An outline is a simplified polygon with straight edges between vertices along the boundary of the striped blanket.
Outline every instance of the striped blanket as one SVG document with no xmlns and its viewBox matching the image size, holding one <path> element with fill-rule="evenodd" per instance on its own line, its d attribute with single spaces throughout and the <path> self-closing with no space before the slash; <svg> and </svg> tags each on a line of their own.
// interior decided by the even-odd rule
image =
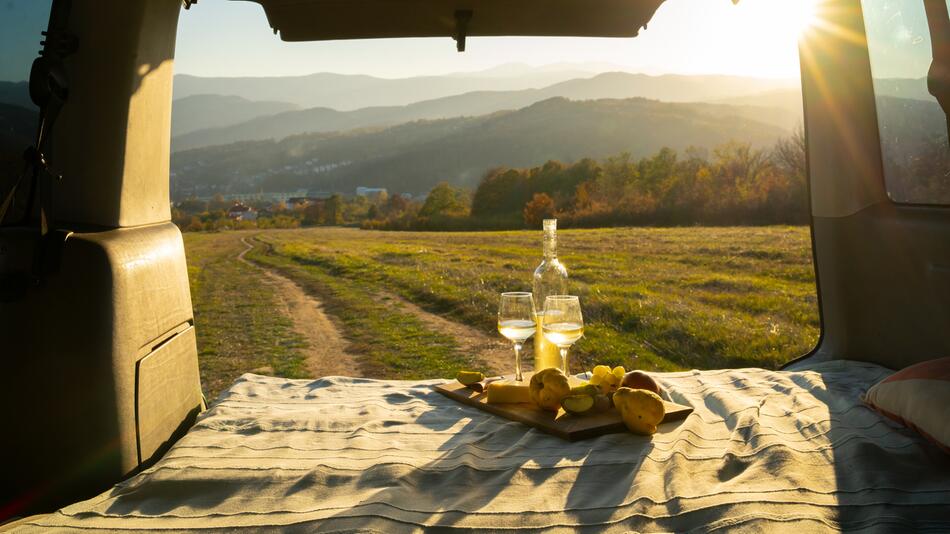
<svg viewBox="0 0 950 534">
<path fill-rule="evenodd" d="M 158 464 L 97 497 L 17 524 L 13 531 L 181 530 L 326 531 L 400 532 L 427 529 L 533 529 L 605 531 L 694 531 L 741 530 L 798 533 L 830 529 L 870 531 L 950 531 L 950 455 L 863 406 L 859 396 L 890 371 L 871 364 L 839 361 L 820 364 L 808 371 L 780 372 L 753 369 L 685 372 L 656 375 L 674 401 L 696 409 L 685 421 L 662 425 L 653 438 L 620 433 L 572 444 L 449 400 L 431 390 L 436 381 L 409 382 L 330 377 L 312 381 L 243 375 Z"/>
</svg>

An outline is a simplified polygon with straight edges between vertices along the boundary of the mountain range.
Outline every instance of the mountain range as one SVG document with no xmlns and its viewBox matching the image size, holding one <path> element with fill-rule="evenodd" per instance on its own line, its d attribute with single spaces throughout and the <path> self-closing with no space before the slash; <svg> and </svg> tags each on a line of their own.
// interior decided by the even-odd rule
<svg viewBox="0 0 950 534">
<path fill-rule="evenodd" d="M 393 125 L 415 120 L 484 115 L 498 111 L 518 109 L 554 97 L 561 97 L 577 100 L 642 97 L 670 102 L 707 102 L 730 97 L 755 95 L 767 91 L 796 91 L 783 81 L 723 76 L 687 76 L 675 75 L 653 76 L 620 72 L 611 72 L 585 78 L 576 78 L 539 88 L 512 90 L 471 91 L 399 106 L 376 106 L 347 111 L 341 111 L 330 106 L 317 107 L 258 117 L 245 122 L 230 121 L 218 127 L 187 132 L 187 127 L 176 125 L 176 130 L 184 132 L 172 138 L 172 148 L 176 151 L 247 140 L 278 139 L 301 133 L 338 131 L 377 126 Z M 789 127 L 801 121 L 800 100 L 798 95 L 798 111 L 778 108 L 762 112 L 769 115 L 768 120 L 783 127 Z M 789 97 L 793 103 L 799 93 L 795 92 Z M 189 116 L 180 120 L 194 123 Z"/>
<path fill-rule="evenodd" d="M 173 190 L 190 192 L 307 189 L 350 191 L 357 184 L 422 194 L 440 180 L 471 187 L 492 166 L 534 166 L 550 159 L 571 161 L 584 157 L 601 157 L 627 151 L 636 156 L 646 156 L 664 146 L 681 149 L 692 145 L 707 148 L 732 139 L 765 146 L 794 129 L 802 120 L 802 96 L 797 82 L 725 76 L 646 75 L 623 72 L 593 73 L 582 66 L 564 65 L 534 68 L 506 64 L 487 71 L 391 80 L 369 76 L 325 73 L 283 78 L 205 78 L 176 75 L 173 126 Z M 0 144 L 11 146 L 9 164 L 18 165 L 22 147 L 36 125 L 26 82 L 0 82 Z M 874 80 L 878 95 L 901 97 L 887 109 L 911 109 L 926 116 L 934 107 L 924 79 Z"/>
<path fill-rule="evenodd" d="M 171 134 L 173 137 L 202 129 L 211 129 L 236 124 L 264 116 L 270 116 L 299 109 L 297 105 L 285 102 L 267 101 L 251 101 L 238 96 L 230 95 L 194 95 L 173 100 L 173 118 Z"/>
<path fill-rule="evenodd" d="M 176 99 L 196 95 L 214 94 L 239 96 L 252 101 L 279 101 L 294 104 L 302 108 L 326 107 L 343 111 L 380 106 L 395 106 L 467 92 L 485 90 L 517 90 L 542 87 L 577 78 L 590 77 L 594 72 L 612 67 L 609 65 L 562 64 L 533 67 L 521 64 L 506 64 L 482 71 L 390 79 L 360 74 L 318 73 L 299 76 L 267 77 L 201 77 L 183 74 L 177 75 L 174 81 L 174 94 Z"/>
<path fill-rule="evenodd" d="M 248 140 L 279 139 L 302 133 L 341 131 L 360 128 L 388 126 L 416 120 L 482 115 L 504 110 L 514 110 L 554 97 L 580 100 L 641 97 L 668 102 L 715 102 L 755 108 L 759 120 L 788 129 L 802 122 L 801 92 L 797 84 L 787 81 L 728 76 L 647 75 L 622 72 L 610 72 L 573 78 L 538 88 L 502 89 L 508 85 L 542 81 L 544 75 L 562 77 L 577 73 L 573 71 L 550 70 L 517 76 L 465 75 L 387 80 L 369 77 L 336 75 L 346 80 L 343 86 L 360 85 L 360 89 L 347 94 L 333 93 L 320 106 L 308 107 L 297 101 L 260 101 L 252 98 L 292 93 L 303 82 L 297 78 L 255 79 L 249 87 L 235 86 L 245 96 L 193 95 L 176 100 L 177 106 L 195 111 L 174 114 L 172 149 L 177 151 Z M 930 101 L 925 79 L 875 79 L 876 90 L 879 95 Z M 364 95 L 384 94 L 385 98 L 368 99 L 375 102 L 407 99 L 406 95 L 395 98 L 387 86 L 397 82 L 402 91 L 414 87 L 415 100 L 407 104 L 352 107 L 367 100 Z M 435 98 L 422 98 L 428 94 L 451 90 L 458 80 L 478 80 L 470 86 L 491 85 L 491 90 L 472 90 Z M 201 79 L 205 90 L 219 89 L 220 79 Z M 315 79 L 333 83 L 329 75 L 320 74 L 304 78 L 308 83 Z M 194 77 L 185 79 L 192 85 L 201 85 Z M 338 107 L 330 104 L 345 99 Z M 269 91 L 257 91 L 261 87 L 269 87 Z"/>
<path fill-rule="evenodd" d="M 669 103 L 641 98 L 576 101 L 556 96 L 520 109 L 472 117 L 417 121 L 386 128 L 303 134 L 279 140 L 249 141 L 175 153 L 172 162 L 177 193 L 207 195 L 209 186 L 247 192 L 305 189 L 349 192 L 356 184 L 418 194 L 444 180 L 463 187 L 474 187 L 486 170 L 496 166 L 529 167 L 553 160 L 568 162 L 587 157 L 600 158 L 626 151 L 639 158 L 664 148 L 713 147 L 732 140 L 745 141 L 760 147 L 772 144 L 788 130 L 736 113 L 737 106 L 700 103 Z"/>
</svg>

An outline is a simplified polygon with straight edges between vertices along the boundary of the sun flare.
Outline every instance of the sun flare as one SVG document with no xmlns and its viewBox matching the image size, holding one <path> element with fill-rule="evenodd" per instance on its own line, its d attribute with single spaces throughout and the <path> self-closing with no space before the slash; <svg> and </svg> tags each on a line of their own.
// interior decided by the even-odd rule
<svg viewBox="0 0 950 534">
<path fill-rule="evenodd" d="M 790 30 L 799 35 L 805 32 L 815 25 L 817 21 L 817 4 L 818 0 L 784 0 L 784 4 L 783 9 L 787 11 L 787 24 Z"/>
<path fill-rule="evenodd" d="M 739 6 L 749 9 L 746 13 L 749 19 L 757 19 L 756 23 L 765 30 L 779 35 L 797 38 L 817 23 L 817 4 L 820 0 L 741 0 Z"/>
</svg>

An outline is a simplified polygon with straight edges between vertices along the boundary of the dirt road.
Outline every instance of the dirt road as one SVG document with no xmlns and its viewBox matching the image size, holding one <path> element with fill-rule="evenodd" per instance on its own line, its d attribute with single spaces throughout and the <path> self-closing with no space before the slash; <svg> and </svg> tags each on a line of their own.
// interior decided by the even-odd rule
<svg viewBox="0 0 950 534">
<path fill-rule="evenodd" d="M 304 351 L 309 367 L 314 376 L 341 375 L 359 375 L 358 358 L 346 352 L 348 344 L 344 332 L 335 319 L 324 311 L 323 304 L 314 296 L 308 293 L 295 282 L 279 273 L 246 259 L 245 254 L 254 248 L 254 244 L 245 238 L 240 238 L 246 248 L 237 256 L 238 260 L 252 266 L 261 273 L 264 281 L 274 287 L 282 308 L 281 312 L 292 319 L 295 331 L 306 339 L 308 346 Z M 462 352 L 474 355 L 482 362 L 481 368 L 492 373 L 513 373 L 514 358 L 511 346 L 499 337 L 490 336 L 477 329 L 450 320 L 425 310 L 416 304 L 400 296 L 387 293 L 376 297 L 381 301 L 393 304 L 417 317 L 432 330 L 449 334 L 456 340 Z"/>
<path fill-rule="evenodd" d="M 244 255 L 255 247 L 242 236 L 241 240 L 246 249 L 237 256 L 237 260 L 254 267 L 261 273 L 264 282 L 272 285 L 279 300 L 282 313 L 293 321 L 293 329 L 307 341 L 307 347 L 301 349 L 305 356 L 308 368 L 315 378 L 334 375 L 350 376 L 359 375 L 359 366 L 355 357 L 346 351 L 348 344 L 336 322 L 324 312 L 323 305 L 320 301 L 309 295 L 296 283 L 280 274 L 246 259 Z"/>
</svg>

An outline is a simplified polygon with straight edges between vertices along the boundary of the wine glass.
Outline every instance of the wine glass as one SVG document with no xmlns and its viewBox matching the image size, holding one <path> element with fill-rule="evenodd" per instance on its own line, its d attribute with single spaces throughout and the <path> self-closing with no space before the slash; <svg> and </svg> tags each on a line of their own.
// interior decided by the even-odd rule
<svg viewBox="0 0 950 534">
<path fill-rule="evenodd" d="M 501 335 L 513 342 L 515 354 L 515 380 L 521 382 L 523 378 L 521 364 L 521 352 L 524 342 L 534 334 L 536 329 L 535 316 L 535 310 L 532 293 L 524 292 L 507 292 L 501 294 L 498 315 L 498 330 Z"/>
<path fill-rule="evenodd" d="M 578 296 L 564 295 L 552 295 L 545 298 L 542 320 L 542 333 L 547 340 L 559 348 L 561 359 L 561 367 L 565 375 L 569 374 L 568 363 L 568 349 L 583 336 L 584 325 Z"/>
</svg>

